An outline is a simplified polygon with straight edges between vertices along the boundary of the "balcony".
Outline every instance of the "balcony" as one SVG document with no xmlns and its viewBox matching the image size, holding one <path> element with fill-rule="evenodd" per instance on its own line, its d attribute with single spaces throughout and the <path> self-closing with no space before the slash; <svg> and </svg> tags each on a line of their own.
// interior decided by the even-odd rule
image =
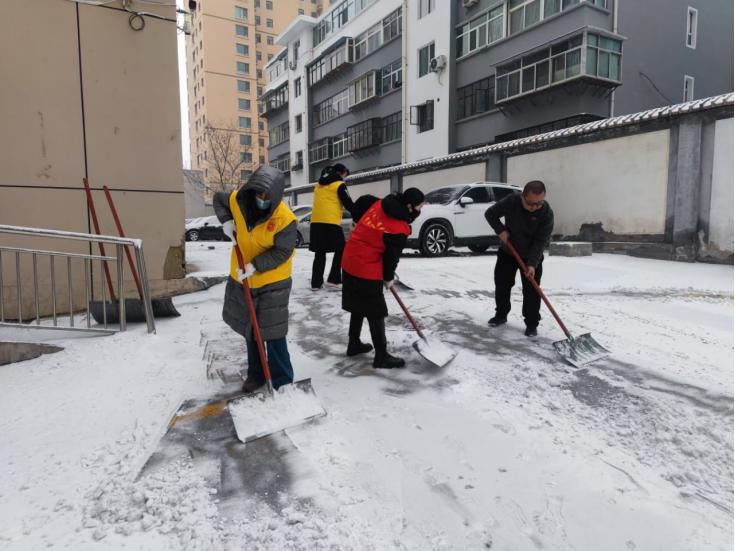
<svg viewBox="0 0 735 551">
<path fill-rule="evenodd" d="M 355 125 L 351 126 L 347 128 L 348 149 L 350 153 L 359 152 L 371 148 L 379 146 L 382 142 L 383 132 L 382 118 L 372 118 Z"/>
<path fill-rule="evenodd" d="M 314 62 L 307 67 L 308 81 L 309 86 L 313 86 L 319 82 L 327 80 L 340 73 L 345 68 L 351 66 L 354 60 L 353 43 L 353 39 L 349 37 L 343 37 L 334 44 L 330 49 L 325 52 Z"/>
<path fill-rule="evenodd" d="M 495 81 L 495 102 L 499 107 L 542 92 L 555 87 L 567 86 L 571 84 L 584 84 L 598 90 L 606 91 L 621 85 L 622 40 L 597 32 L 585 31 L 574 37 L 497 66 Z"/>
<path fill-rule="evenodd" d="M 258 110 L 260 115 L 266 118 L 276 112 L 280 110 L 288 105 L 288 85 L 286 84 L 273 91 L 270 91 L 264 94 L 258 101 Z"/>
<path fill-rule="evenodd" d="M 286 155 L 275 159 L 270 162 L 270 166 L 276 168 L 282 172 L 286 173 L 290 172 L 290 158 L 288 154 Z"/>
<path fill-rule="evenodd" d="M 378 71 L 372 70 L 353 81 L 348 85 L 349 95 L 349 108 L 352 110 L 362 106 L 371 100 L 379 97 L 379 89 Z"/>
</svg>

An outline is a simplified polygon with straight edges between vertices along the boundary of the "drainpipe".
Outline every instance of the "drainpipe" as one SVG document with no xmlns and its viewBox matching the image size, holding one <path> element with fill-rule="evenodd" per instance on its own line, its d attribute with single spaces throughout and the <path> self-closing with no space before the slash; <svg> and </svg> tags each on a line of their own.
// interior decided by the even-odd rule
<svg viewBox="0 0 735 551">
<path fill-rule="evenodd" d="M 407 84 L 409 79 L 408 76 L 407 54 L 408 50 L 408 0 L 403 0 L 402 11 L 402 67 L 403 74 L 402 97 L 402 109 L 403 113 L 402 122 L 402 144 L 401 163 L 404 164 L 407 162 L 407 146 L 409 126 L 410 108 L 408 104 Z"/>
<path fill-rule="evenodd" d="M 617 34 L 618 32 L 619 3 L 619 0 L 613 0 L 613 33 Z M 612 117 L 615 115 L 615 90 L 613 90 L 610 95 L 609 116 Z"/>
</svg>

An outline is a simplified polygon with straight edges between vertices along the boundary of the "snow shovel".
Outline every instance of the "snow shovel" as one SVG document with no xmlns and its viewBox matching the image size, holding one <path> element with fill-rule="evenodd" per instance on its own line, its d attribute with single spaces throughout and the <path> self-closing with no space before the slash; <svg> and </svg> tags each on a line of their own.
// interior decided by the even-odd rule
<svg viewBox="0 0 735 551">
<path fill-rule="evenodd" d="M 415 289 L 409 285 L 399 278 L 398 273 L 394 273 L 394 283 L 395 285 L 403 290 L 409 291 L 413 291 Z"/>
<path fill-rule="evenodd" d="M 311 383 L 311 379 L 306 379 L 281 387 L 278 391 L 274 390 L 264 345 L 248 281 L 246 277 L 242 283 L 259 355 L 265 378 L 265 392 L 257 392 L 238 397 L 228 402 L 228 409 L 233 420 L 238 438 L 241 442 L 246 443 L 292 427 L 300 425 L 326 415 L 326 412 L 317 399 Z M 239 246 L 234 246 L 241 272 L 245 271 L 244 261 Z"/>
<path fill-rule="evenodd" d="M 422 331 L 413 317 L 410 313 L 395 289 L 395 287 L 391 287 L 390 290 L 406 316 L 421 339 L 414 342 L 413 346 L 418 353 L 427 360 L 439 367 L 443 367 L 453 360 L 456 355 L 456 352 L 440 341 L 428 336 Z"/>
<path fill-rule="evenodd" d="M 596 341 L 589 332 L 574 338 L 555 310 L 534 278 L 526 276 L 534 288 L 546 305 L 566 336 L 566 339 L 552 343 L 554 347 L 559 354 L 572 365 L 578 368 L 584 367 L 588 364 L 608 356 L 610 352 Z M 512 254 L 525 274 L 528 270 L 526 265 L 510 241 L 509 240 L 505 243 Z"/>
</svg>

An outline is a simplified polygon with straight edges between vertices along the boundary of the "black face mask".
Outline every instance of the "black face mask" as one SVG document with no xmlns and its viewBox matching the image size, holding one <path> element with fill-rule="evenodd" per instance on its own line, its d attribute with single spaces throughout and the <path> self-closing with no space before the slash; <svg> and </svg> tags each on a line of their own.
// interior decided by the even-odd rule
<svg viewBox="0 0 735 551">
<path fill-rule="evenodd" d="M 421 213 L 420 210 L 414 209 L 413 211 L 409 213 L 409 220 L 408 218 L 409 223 L 412 223 L 415 219 L 419 217 Z"/>
</svg>

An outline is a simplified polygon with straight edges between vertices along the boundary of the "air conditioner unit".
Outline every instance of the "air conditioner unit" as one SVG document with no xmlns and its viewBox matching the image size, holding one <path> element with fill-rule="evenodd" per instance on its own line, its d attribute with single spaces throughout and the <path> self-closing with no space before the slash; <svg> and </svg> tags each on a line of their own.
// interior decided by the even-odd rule
<svg viewBox="0 0 735 551">
<path fill-rule="evenodd" d="M 437 73 L 442 71 L 446 68 L 447 58 L 445 55 L 440 55 L 431 59 L 429 68 L 431 72 L 435 72 Z"/>
<path fill-rule="evenodd" d="M 463 5 L 465 8 L 469 8 L 474 6 L 479 3 L 479 0 L 463 0 Z"/>
<path fill-rule="evenodd" d="M 289 69 L 293 71 L 295 71 L 297 68 L 297 62 L 292 60 L 292 61 L 289 62 Z"/>
</svg>

